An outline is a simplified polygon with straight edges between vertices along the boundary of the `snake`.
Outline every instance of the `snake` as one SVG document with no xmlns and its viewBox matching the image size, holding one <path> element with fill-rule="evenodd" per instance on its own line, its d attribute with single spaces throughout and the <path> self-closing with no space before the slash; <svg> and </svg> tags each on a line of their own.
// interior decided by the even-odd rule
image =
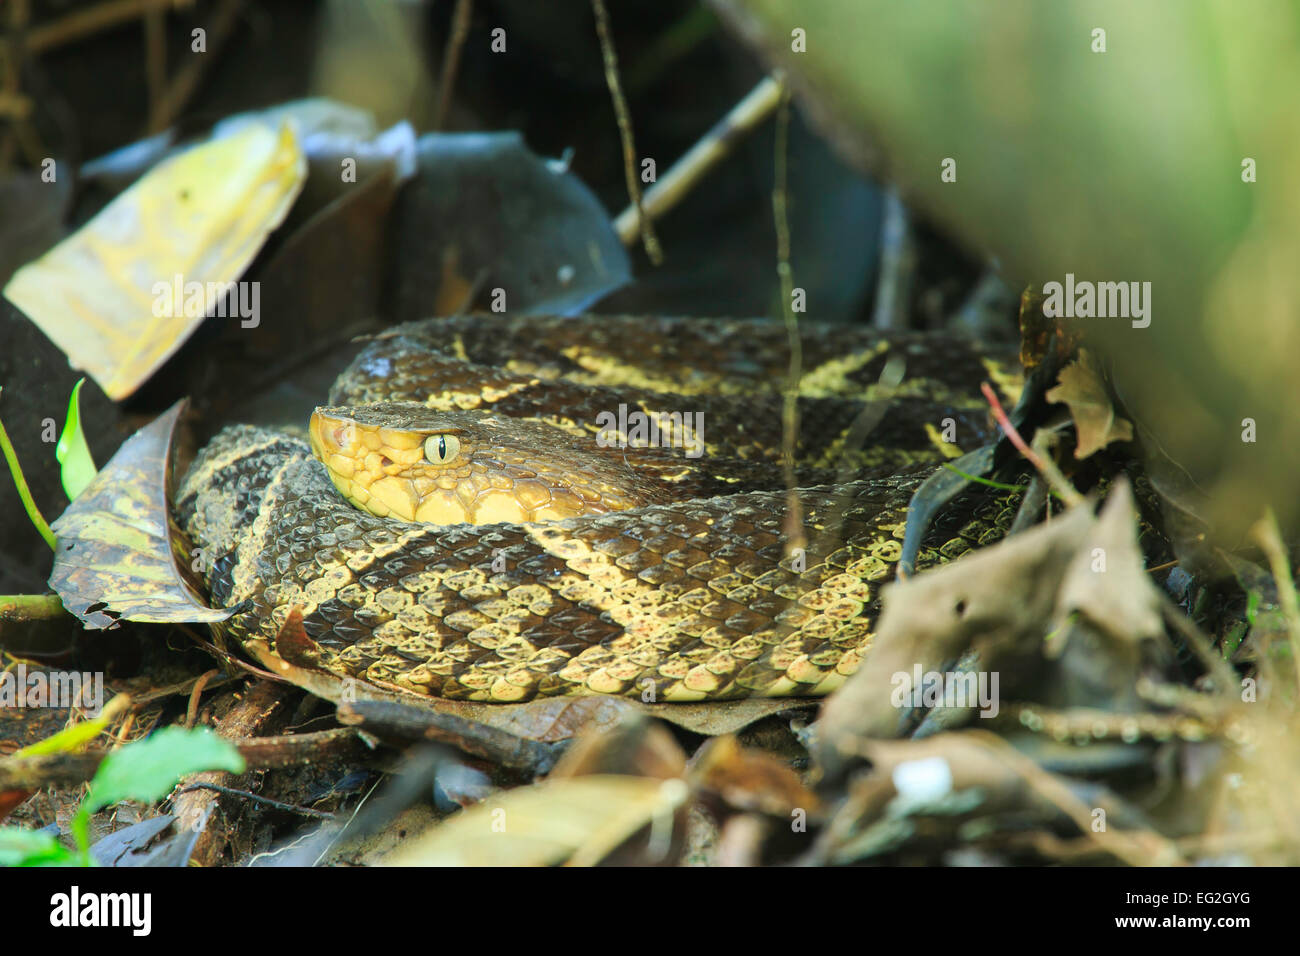
<svg viewBox="0 0 1300 956">
<path fill-rule="evenodd" d="M 246 646 L 254 642 L 331 675 L 413 695 L 500 704 L 567 695 L 620 695 L 660 702 L 823 696 L 842 686 L 870 650 L 883 587 L 896 576 L 911 497 L 943 461 L 991 440 L 993 428 L 979 383 L 992 380 L 1012 399 L 1018 382 L 1013 351 L 951 336 L 802 321 L 795 332 L 772 320 L 593 315 L 525 316 L 485 313 L 407 322 L 369 338 L 303 428 L 227 425 L 196 456 L 175 494 L 176 519 L 197 554 L 210 600 L 233 614 L 216 627 L 225 638 Z M 970 492 L 947 507 L 926 534 L 915 568 L 932 567 L 1002 537 L 1014 516 L 1014 497 Z M 788 373 L 797 346 L 800 375 Z"/>
</svg>

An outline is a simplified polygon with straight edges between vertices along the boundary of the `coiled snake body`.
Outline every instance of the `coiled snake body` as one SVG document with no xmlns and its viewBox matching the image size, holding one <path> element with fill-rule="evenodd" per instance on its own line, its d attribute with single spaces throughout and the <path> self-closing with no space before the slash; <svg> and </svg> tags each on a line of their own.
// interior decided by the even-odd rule
<svg viewBox="0 0 1300 956">
<path fill-rule="evenodd" d="M 485 701 L 522 701 L 538 696 L 597 693 L 670 701 L 828 694 L 856 669 L 870 642 L 881 586 L 894 575 L 912 493 L 942 457 L 980 445 L 991 435 L 977 386 L 1004 373 L 988 352 L 966 343 L 805 323 L 793 493 L 782 460 L 782 394 L 790 348 L 780 323 L 742 320 L 469 316 L 401 325 L 371 342 L 338 380 L 310 428 L 310 440 L 247 425 L 226 428 L 200 453 L 177 492 L 177 517 L 195 545 L 214 558 L 205 573 L 214 604 L 242 609 L 222 626 L 234 639 L 274 642 L 293 607 L 300 609 L 316 668 L 419 694 Z M 946 512 L 927 537 L 917 568 L 943 561 L 1003 533 L 1012 507 L 1005 499 L 981 499 Z"/>
</svg>

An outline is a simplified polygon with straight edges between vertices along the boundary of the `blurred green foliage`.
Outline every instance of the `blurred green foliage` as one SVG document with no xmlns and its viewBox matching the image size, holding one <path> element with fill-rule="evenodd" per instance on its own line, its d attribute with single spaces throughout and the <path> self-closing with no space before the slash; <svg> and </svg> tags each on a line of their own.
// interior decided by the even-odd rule
<svg viewBox="0 0 1300 956">
<path fill-rule="evenodd" d="M 790 77 L 801 99 L 850 158 L 901 185 L 908 200 L 940 219 L 975 250 L 998 258 L 1008 278 L 1038 287 L 1072 273 L 1080 280 L 1151 282 L 1152 322 L 1144 329 L 1117 318 L 1083 319 L 1087 336 L 1114 361 L 1116 385 L 1138 421 L 1215 501 L 1203 508 L 1227 532 L 1253 522 L 1268 499 L 1293 526 L 1300 512 L 1292 481 L 1300 466 L 1300 321 L 1300 121 L 1300 5 L 1294 0 L 1093 0 L 1083 4 L 1036 0 L 714 0 Z M 957 181 L 941 182 L 941 162 L 956 159 Z M 806 53 L 792 50 L 795 29 L 805 30 Z M 1257 182 L 1243 182 L 1243 162 L 1254 160 Z M 1243 441 L 1244 419 L 1255 421 L 1256 442 Z"/>
</svg>

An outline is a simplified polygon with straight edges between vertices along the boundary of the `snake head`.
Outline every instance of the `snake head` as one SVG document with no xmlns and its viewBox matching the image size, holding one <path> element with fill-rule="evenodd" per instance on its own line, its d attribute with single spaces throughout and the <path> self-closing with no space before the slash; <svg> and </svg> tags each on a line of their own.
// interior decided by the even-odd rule
<svg viewBox="0 0 1300 956">
<path fill-rule="evenodd" d="M 661 502 L 667 496 L 655 483 L 556 427 L 486 412 L 433 410 L 419 403 L 389 402 L 350 406 L 317 407 L 308 428 L 311 446 L 338 491 L 352 504 L 376 516 L 406 521 L 441 524 L 543 521 L 606 513 Z"/>
</svg>

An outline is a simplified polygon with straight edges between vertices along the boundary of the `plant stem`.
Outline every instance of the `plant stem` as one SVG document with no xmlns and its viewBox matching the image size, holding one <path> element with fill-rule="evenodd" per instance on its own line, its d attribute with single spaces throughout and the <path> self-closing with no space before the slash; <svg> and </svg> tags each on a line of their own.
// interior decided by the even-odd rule
<svg viewBox="0 0 1300 956">
<path fill-rule="evenodd" d="M 56 537 L 33 500 L 13 447 L 1 420 L 0 422 L 0 448 L 7 462 L 18 492 L 30 519 L 51 549 L 55 550 L 57 546 Z"/>
<path fill-rule="evenodd" d="M 28 595 L 20 593 L 19 595 L 0 595 L 0 622 L 19 623 L 57 618 L 66 612 L 57 594 Z"/>
</svg>

